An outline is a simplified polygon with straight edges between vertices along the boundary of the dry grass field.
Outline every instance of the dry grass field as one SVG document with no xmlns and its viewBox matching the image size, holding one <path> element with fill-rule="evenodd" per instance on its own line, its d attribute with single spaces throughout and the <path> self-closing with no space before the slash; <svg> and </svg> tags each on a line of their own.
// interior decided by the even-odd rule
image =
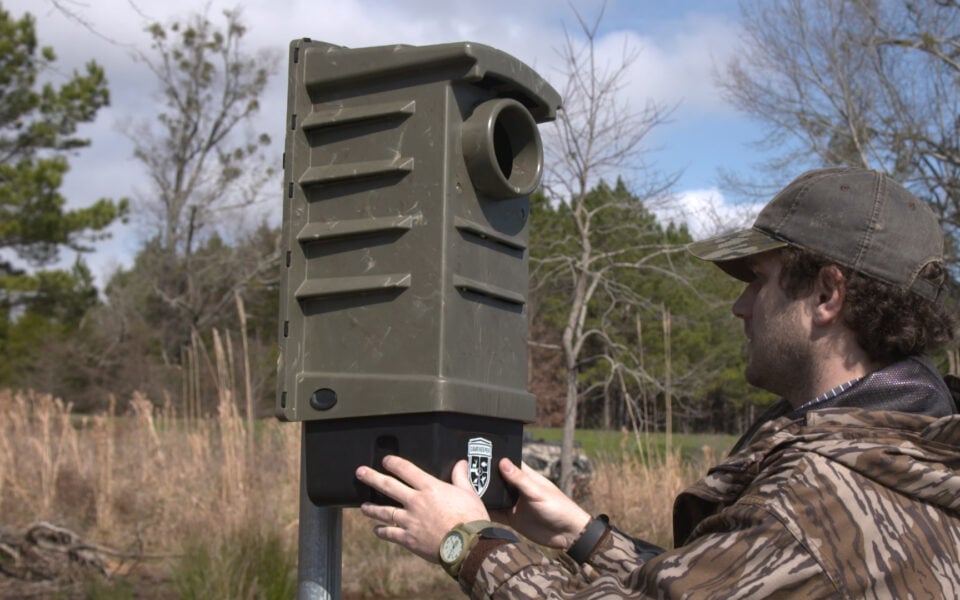
<svg viewBox="0 0 960 600">
<path fill-rule="evenodd" d="M 299 463 L 299 425 L 267 421 L 257 422 L 253 430 L 239 414 L 229 394 L 222 396 L 216 417 L 185 419 L 168 406 L 159 408 L 142 395 L 113 403 L 111 410 L 97 416 L 74 416 L 68 403 L 41 394 L 0 392 L 0 529 L 18 533 L 41 520 L 77 534 L 86 546 L 98 551 L 106 576 L 90 574 L 90 570 L 65 573 L 61 580 L 25 582 L 22 590 L 40 590 L 35 597 L 86 598 L 293 598 L 295 579 Z M 670 544 L 671 499 L 703 469 L 669 457 L 645 463 L 629 460 L 598 464 L 591 488 L 591 509 L 608 513 L 620 528 L 660 544 Z M 370 524 L 351 508 L 344 512 L 343 583 L 344 597 L 450 597 L 457 588 L 438 568 L 373 537 Z M 0 573 L 0 598 L 8 588 L 18 582 Z M 9 562 L 13 553 L 0 554 Z"/>
</svg>

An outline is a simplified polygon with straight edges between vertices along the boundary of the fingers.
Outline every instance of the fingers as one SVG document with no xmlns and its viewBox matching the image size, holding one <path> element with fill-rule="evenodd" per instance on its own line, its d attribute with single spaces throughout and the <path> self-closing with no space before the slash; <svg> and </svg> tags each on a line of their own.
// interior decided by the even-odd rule
<svg viewBox="0 0 960 600">
<path fill-rule="evenodd" d="M 373 529 L 376 536 L 381 539 L 396 543 L 402 543 L 405 532 L 403 527 L 398 520 L 401 515 L 399 514 L 402 509 L 392 506 L 379 505 L 371 503 L 363 503 L 360 507 L 361 513 L 367 517 L 380 522 Z"/>
<path fill-rule="evenodd" d="M 402 544 L 404 533 L 402 529 L 381 525 L 377 525 L 373 530 L 375 535 L 379 538 L 386 541 L 395 543 Z"/>
<path fill-rule="evenodd" d="M 416 552 L 410 545 L 408 540 L 409 536 L 408 532 L 402 527 L 398 525 L 384 524 L 379 524 L 374 526 L 373 531 L 378 538 L 386 541 L 402 545 Z M 361 507 L 364 514 L 368 513 Z"/>
<path fill-rule="evenodd" d="M 368 486 L 377 492 L 386 496 L 401 504 L 405 504 L 405 499 L 408 498 L 412 490 L 407 486 L 396 478 L 386 475 L 366 466 L 361 466 L 356 470 L 355 475 L 360 482 Z"/>
<path fill-rule="evenodd" d="M 373 504 L 374 503 L 363 503 L 360 507 L 362 514 L 368 517 L 381 522 L 388 526 L 403 528 L 399 520 L 404 515 L 400 507 Z"/>
<path fill-rule="evenodd" d="M 399 479 L 407 484 L 412 488 L 416 490 L 421 489 L 433 482 L 435 478 L 418 467 L 410 461 L 399 456 L 392 455 L 384 457 L 382 464 L 384 469 L 393 474 Z"/>
</svg>

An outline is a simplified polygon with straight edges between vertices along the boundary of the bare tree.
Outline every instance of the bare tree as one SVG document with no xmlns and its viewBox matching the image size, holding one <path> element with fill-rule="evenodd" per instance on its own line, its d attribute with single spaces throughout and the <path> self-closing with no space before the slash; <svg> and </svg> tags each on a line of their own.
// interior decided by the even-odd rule
<svg viewBox="0 0 960 600">
<path fill-rule="evenodd" d="M 165 315 L 166 322 L 156 324 L 165 330 L 164 351 L 169 354 L 188 341 L 193 330 L 204 331 L 235 305 L 235 294 L 252 280 L 275 270 L 278 251 L 259 256 L 249 253 L 252 246 L 243 242 L 259 222 L 244 223 L 245 212 L 264 199 L 264 185 L 271 180 L 278 157 L 268 156 L 269 136 L 251 130 L 272 67 L 279 63 L 272 52 L 249 53 L 243 46 L 246 29 L 237 11 L 225 11 L 222 29 L 201 13 L 168 25 L 154 24 L 149 27 L 153 51 L 136 55 L 156 77 L 165 107 L 153 119 L 140 123 L 127 131 L 135 146 L 135 157 L 145 166 L 151 186 L 137 198 L 142 214 L 151 219 L 154 235 L 141 254 L 135 269 L 141 277 L 135 285 L 147 285 L 159 303 L 155 313 Z"/>
<path fill-rule="evenodd" d="M 727 64 L 719 83 L 735 106 L 769 126 L 765 144 L 776 156 L 769 166 L 781 170 L 802 165 L 839 164 L 863 166 L 887 171 L 905 182 L 932 205 L 948 232 L 955 237 L 960 229 L 960 77 L 960 4 L 955 0 L 913 2 L 904 0 L 746 0 L 741 6 L 744 47 L 739 56 Z"/>
<path fill-rule="evenodd" d="M 139 59 L 156 75 L 167 108 L 155 118 L 141 124 L 129 134 L 135 145 L 135 155 L 146 167 L 153 186 L 143 202 L 152 206 L 158 221 L 161 246 L 169 252 L 188 256 L 199 240 L 227 212 L 248 207 L 259 199 L 262 186 L 272 172 L 263 153 L 271 140 L 267 134 L 251 134 L 242 130 L 259 110 L 259 98 L 266 86 L 272 61 L 270 54 L 251 55 L 244 51 L 242 43 L 246 30 L 237 11 L 224 11 L 225 29 L 220 31 L 205 15 L 194 15 L 183 23 L 175 22 L 166 27 L 155 23 L 148 28 L 152 41 L 153 54 L 138 54 Z"/>
<path fill-rule="evenodd" d="M 563 205 L 566 224 L 559 235 L 545 242 L 534 262 L 533 280 L 537 286 L 560 281 L 569 293 L 561 342 L 566 381 L 561 464 L 561 488 L 572 494 L 573 443 L 581 394 L 579 376 L 583 363 L 603 360 L 616 364 L 615 349 L 621 346 L 609 336 L 605 325 L 627 306 L 641 306 L 647 301 L 619 275 L 628 270 L 664 268 L 659 260 L 674 250 L 663 246 L 659 240 L 651 243 L 651 221 L 646 203 L 665 199 L 674 180 L 653 175 L 642 162 L 647 138 L 653 128 L 665 122 L 670 110 L 650 101 L 638 110 L 626 103 L 620 94 L 626 73 L 638 54 L 626 46 L 616 65 L 601 64 L 595 45 L 603 12 L 591 23 L 576 14 L 582 37 L 567 35 L 560 53 L 564 64 L 563 108 L 556 122 L 555 138 L 547 143 L 545 189 L 551 202 Z M 626 172 L 637 173 L 642 187 L 636 194 L 597 185 L 605 178 L 615 178 Z"/>
</svg>

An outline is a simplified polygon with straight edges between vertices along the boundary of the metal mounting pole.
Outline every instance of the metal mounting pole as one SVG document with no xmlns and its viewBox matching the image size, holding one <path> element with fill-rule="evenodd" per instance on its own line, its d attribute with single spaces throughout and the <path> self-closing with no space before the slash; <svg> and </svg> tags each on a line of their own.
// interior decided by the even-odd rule
<svg viewBox="0 0 960 600">
<path fill-rule="evenodd" d="M 302 423 L 298 556 L 298 600 L 340 600 L 341 593 L 342 508 L 318 507 L 311 502 L 307 494 L 305 458 L 306 438 L 306 423 Z"/>
</svg>

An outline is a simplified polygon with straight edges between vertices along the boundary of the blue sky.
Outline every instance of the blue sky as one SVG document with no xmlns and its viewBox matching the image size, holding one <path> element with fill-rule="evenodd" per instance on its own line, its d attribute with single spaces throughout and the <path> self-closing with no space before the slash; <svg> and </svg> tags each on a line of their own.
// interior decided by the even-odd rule
<svg viewBox="0 0 960 600">
<path fill-rule="evenodd" d="M 655 101 L 677 106 L 670 122 L 653 132 L 649 160 L 663 172 L 683 171 L 675 191 L 696 229 L 696 212 L 708 208 L 718 212 L 729 225 L 734 216 L 727 208 L 742 201 L 717 188 L 719 168 L 744 172 L 762 158 L 749 147 L 764 131 L 724 102 L 714 84 L 714 75 L 736 51 L 739 36 L 736 0 L 608 0 L 597 47 L 611 61 L 625 43 L 640 51 L 623 89 L 625 102 Z M 216 21 L 223 9 L 240 6 L 249 29 L 247 49 L 275 48 L 279 57 L 269 91 L 264 98 L 256 126 L 272 135 L 279 159 L 286 105 L 286 48 L 290 40 L 305 37 L 352 47 L 401 43 L 417 45 L 468 40 L 494 46 L 529 64 L 556 87 L 561 88 L 557 52 L 566 31 L 578 31 L 572 6 L 589 20 L 597 16 L 601 0 L 574 0 L 570 3 L 542 0 L 264 0 L 228 1 L 210 0 L 208 14 Z M 139 198 L 150 192 L 141 166 L 132 157 L 132 144 L 120 127 L 136 123 L 158 105 L 157 85 L 145 68 L 131 59 L 132 50 L 149 48 L 144 28 L 151 21 L 167 22 L 204 8 L 193 0 L 58 0 L 57 5 L 74 13 L 70 19 L 49 0 L 3 0 L 3 8 L 16 16 L 28 11 L 36 17 L 40 42 L 55 47 L 60 71 L 66 74 L 92 58 L 104 66 L 110 83 L 113 104 L 80 132 L 93 143 L 71 159 L 72 169 L 63 189 L 73 206 L 84 205 L 104 196 Z M 128 226 L 115 228 L 114 238 L 86 260 L 101 283 L 118 267 L 129 265 L 146 230 L 136 217 Z M 280 218 L 279 198 L 266 197 L 260 210 Z M 62 258 L 67 265 L 75 258 L 67 251 Z"/>
</svg>

